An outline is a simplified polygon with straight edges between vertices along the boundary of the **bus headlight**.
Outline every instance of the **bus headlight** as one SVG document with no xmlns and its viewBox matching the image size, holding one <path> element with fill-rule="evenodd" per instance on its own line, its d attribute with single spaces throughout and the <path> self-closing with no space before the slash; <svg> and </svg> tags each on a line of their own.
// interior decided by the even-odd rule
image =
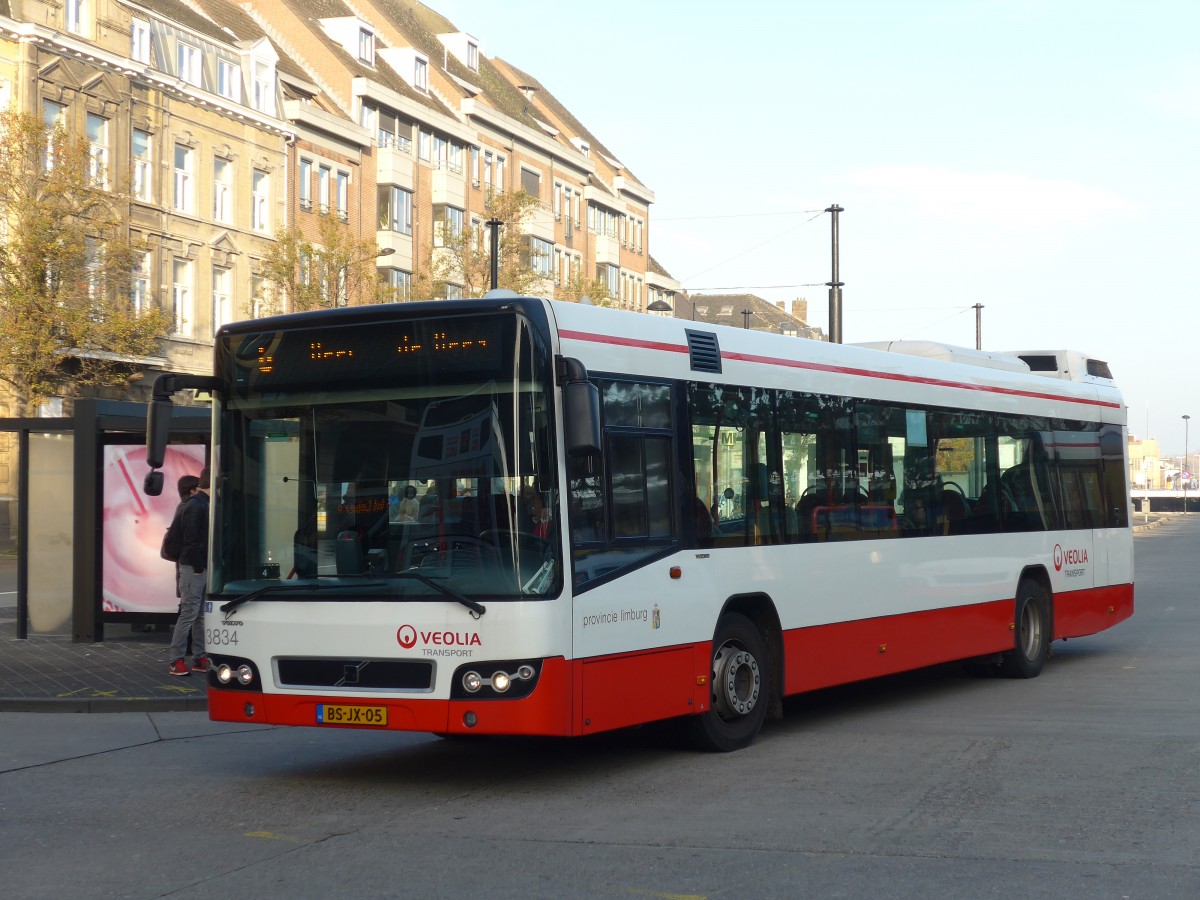
<svg viewBox="0 0 1200 900">
<path fill-rule="evenodd" d="M 233 668 L 228 663 L 223 663 L 216 668 L 216 679 L 222 684 L 228 684 L 232 681 L 234 674 Z"/>
<path fill-rule="evenodd" d="M 539 682 L 542 666 L 542 660 L 517 660 L 481 661 L 470 663 L 457 669 L 451 681 L 451 700 L 462 699 L 482 700 L 491 699 L 519 700 L 529 696 L 534 690 Z"/>
<path fill-rule="evenodd" d="M 254 673 L 250 666 L 244 664 L 239 666 L 236 672 L 236 677 L 240 684 L 245 685 L 249 685 L 254 679 Z"/>
</svg>

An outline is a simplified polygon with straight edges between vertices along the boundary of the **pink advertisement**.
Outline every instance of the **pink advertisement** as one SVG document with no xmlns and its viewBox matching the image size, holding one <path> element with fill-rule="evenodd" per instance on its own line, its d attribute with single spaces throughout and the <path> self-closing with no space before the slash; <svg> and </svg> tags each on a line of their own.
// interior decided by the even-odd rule
<svg viewBox="0 0 1200 900">
<path fill-rule="evenodd" d="M 175 583 L 175 564 L 159 557 L 162 540 L 179 500 L 176 484 L 183 475 L 199 475 L 204 465 L 205 446 L 201 444 L 173 444 L 168 447 L 163 464 L 164 486 L 160 497 L 147 496 L 142 489 L 143 478 L 148 471 L 144 445 L 108 445 L 103 448 L 102 484 L 103 488 L 102 581 L 103 609 L 105 613 L 176 613 L 178 608 Z"/>
</svg>

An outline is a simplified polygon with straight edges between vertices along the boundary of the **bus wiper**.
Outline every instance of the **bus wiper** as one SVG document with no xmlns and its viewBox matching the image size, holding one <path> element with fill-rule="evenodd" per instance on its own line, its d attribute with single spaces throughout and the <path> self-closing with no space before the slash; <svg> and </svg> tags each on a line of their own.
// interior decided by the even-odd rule
<svg viewBox="0 0 1200 900">
<path fill-rule="evenodd" d="M 282 583 L 270 584 L 236 598 L 220 606 L 220 612 L 227 613 L 247 602 L 257 599 L 266 594 L 291 591 L 315 591 L 328 590 L 346 586 L 340 582 L 336 584 L 320 583 L 296 583 L 290 584 Z M 361 584 L 357 584 L 353 587 L 382 587 L 387 586 L 382 582 L 365 582 Z"/>
<path fill-rule="evenodd" d="M 473 618 L 478 619 L 486 612 L 486 608 L 481 604 L 444 585 L 438 583 L 427 576 L 410 571 L 391 573 L 390 577 L 416 580 L 455 600 L 469 609 Z"/>
</svg>

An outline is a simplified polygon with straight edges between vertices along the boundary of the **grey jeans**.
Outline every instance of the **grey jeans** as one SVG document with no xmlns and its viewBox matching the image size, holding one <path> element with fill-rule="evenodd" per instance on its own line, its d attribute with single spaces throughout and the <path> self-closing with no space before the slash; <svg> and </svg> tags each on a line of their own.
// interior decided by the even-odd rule
<svg viewBox="0 0 1200 900">
<path fill-rule="evenodd" d="M 193 659 L 206 655 L 205 644 L 203 606 L 206 588 L 206 572 L 196 573 L 191 565 L 179 564 L 179 581 L 181 596 L 179 616 L 175 625 L 170 646 L 170 661 L 184 659 L 186 652 L 188 635 L 191 630 Z"/>
</svg>

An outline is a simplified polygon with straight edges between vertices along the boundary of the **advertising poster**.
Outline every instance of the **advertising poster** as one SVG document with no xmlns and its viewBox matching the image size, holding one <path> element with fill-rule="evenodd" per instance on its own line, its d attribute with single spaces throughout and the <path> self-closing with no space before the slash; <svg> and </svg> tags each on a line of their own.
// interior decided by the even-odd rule
<svg viewBox="0 0 1200 900">
<path fill-rule="evenodd" d="M 143 478 L 148 471 L 144 445 L 111 444 L 104 447 L 102 470 L 102 583 L 103 609 L 105 613 L 151 613 L 174 614 L 178 608 L 175 564 L 159 557 L 162 540 L 179 502 L 177 482 L 184 475 L 199 475 L 204 466 L 205 448 L 204 444 L 172 444 L 167 449 L 163 464 L 164 486 L 160 497 L 147 496 L 142 489 Z"/>
</svg>

